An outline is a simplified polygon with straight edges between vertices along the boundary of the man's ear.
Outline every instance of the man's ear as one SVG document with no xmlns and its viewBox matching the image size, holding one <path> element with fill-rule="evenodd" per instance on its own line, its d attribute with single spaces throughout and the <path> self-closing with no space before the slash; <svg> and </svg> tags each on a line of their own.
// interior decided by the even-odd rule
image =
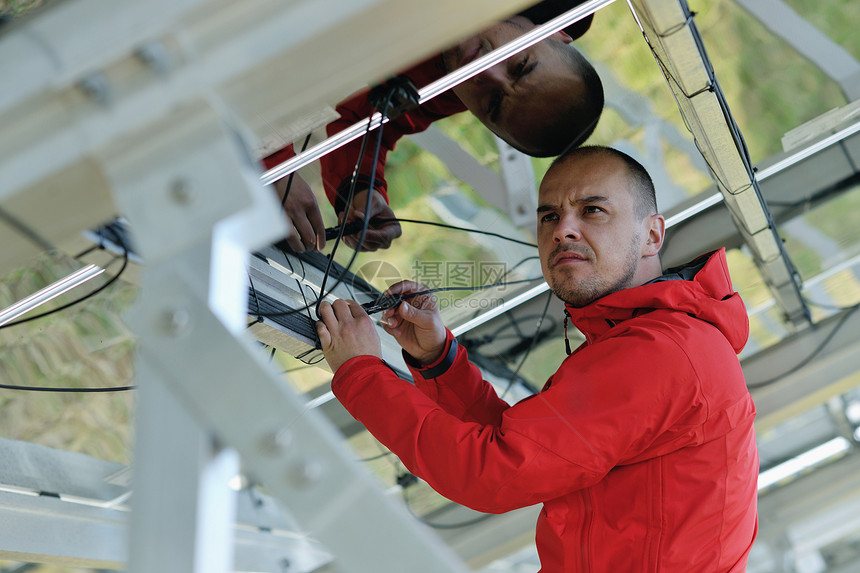
<svg viewBox="0 0 860 573">
<path fill-rule="evenodd" d="M 559 31 L 551 35 L 550 38 L 553 38 L 566 44 L 570 44 L 573 40 L 572 37 L 563 30 L 559 30 Z"/>
<path fill-rule="evenodd" d="M 659 214 L 655 214 L 649 216 L 646 220 L 647 227 L 645 241 L 643 245 L 643 256 L 648 257 L 658 255 L 663 243 L 665 235 L 665 218 Z"/>
</svg>

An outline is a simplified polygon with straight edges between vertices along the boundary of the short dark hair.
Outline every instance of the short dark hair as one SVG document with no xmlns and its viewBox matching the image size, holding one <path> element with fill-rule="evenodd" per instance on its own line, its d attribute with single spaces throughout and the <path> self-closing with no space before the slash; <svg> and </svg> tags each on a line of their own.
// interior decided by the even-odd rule
<svg viewBox="0 0 860 573">
<path fill-rule="evenodd" d="M 604 92 L 601 79 L 592 65 L 575 47 L 562 41 L 551 38 L 547 41 L 562 57 L 568 64 L 574 74 L 582 78 L 584 90 L 580 98 L 571 98 L 569 106 L 544 126 L 537 126 L 529 142 L 507 142 L 513 147 L 526 154 L 536 157 L 550 157 L 559 155 L 569 149 L 578 147 L 588 139 L 595 129 L 604 107 Z"/>
<path fill-rule="evenodd" d="M 587 146 L 576 148 L 572 148 L 556 158 L 551 165 L 550 169 L 565 162 L 573 157 L 600 155 L 617 158 L 625 164 L 630 181 L 637 192 L 636 213 L 640 219 L 658 213 L 655 188 L 652 180 L 646 169 L 636 160 L 624 152 L 613 148 L 601 146 Z"/>
</svg>

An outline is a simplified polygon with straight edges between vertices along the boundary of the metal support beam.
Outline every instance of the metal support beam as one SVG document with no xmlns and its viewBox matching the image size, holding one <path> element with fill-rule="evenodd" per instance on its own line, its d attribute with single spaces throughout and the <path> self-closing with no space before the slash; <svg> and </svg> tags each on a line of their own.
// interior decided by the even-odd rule
<svg viewBox="0 0 860 573">
<path fill-rule="evenodd" d="M 296 121 L 305 121 L 310 112 L 331 106 L 367 83 L 374 83 L 425 58 L 470 33 L 529 4 L 528 0 L 420 1 L 380 0 L 289 2 L 258 0 L 250 5 L 208 0 L 160 0 L 147 4 L 99 0 L 50 3 L 38 17 L 4 31 L 0 39 L 0 67 L 10 79 L 0 97 L 0 205 L 54 245 L 73 239 L 83 230 L 94 228 L 117 215 L 102 154 L 176 108 L 206 101 L 236 116 L 253 139 L 248 147 L 255 149 L 274 132 L 288 131 Z M 44 250 L 0 224 L 0 271 L 10 270 Z M 421 26 L 402 26 L 403 21 L 421 21 Z"/>
<path fill-rule="evenodd" d="M 782 0 L 736 0 L 738 4 L 760 21 L 766 28 L 786 42 L 825 73 L 829 77 L 838 84 L 849 102 L 860 98 L 860 63 L 847 51 L 798 14 Z"/>
<path fill-rule="evenodd" d="M 136 241 L 147 264 L 141 286 L 142 296 L 127 320 L 138 337 L 141 364 L 153 378 L 163 380 L 171 398 L 183 407 L 205 435 L 211 435 L 220 448 L 233 448 L 241 454 L 244 470 L 255 483 L 262 483 L 285 503 L 307 534 L 323 542 L 344 572 L 394 571 L 408 561 L 415 572 L 462 571 L 463 567 L 444 545 L 423 533 L 405 511 L 383 495 L 377 482 L 356 462 L 333 427 L 286 386 L 246 334 L 248 253 L 285 234 L 274 195 L 260 185 L 253 163 L 237 134 L 213 108 L 179 109 L 167 122 L 152 126 L 127 146 L 113 149 L 108 164 L 111 187 L 136 233 Z M 145 537 L 149 551 L 169 555 L 174 542 L 149 519 L 137 534 Z M 131 570 L 146 570 L 147 561 L 139 552 L 132 555 Z M 185 200 L 204 190 L 208 199 L 202 203 Z M 226 516 L 222 514 L 209 526 L 220 532 Z M 367 528 L 366 515 L 374 515 L 374 528 Z M 143 474 L 156 483 L 164 478 L 156 474 Z M 174 193 L 178 181 L 189 193 Z M 211 570 L 221 570 L 220 561 Z"/>
<path fill-rule="evenodd" d="M 859 175 L 860 157 L 860 123 L 845 128 L 832 135 L 822 136 L 799 149 L 777 155 L 758 165 L 756 177 L 763 199 L 769 203 L 792 204 L 815 196 L 818 192 L 838 185 Z M 743 244 L 742 238 L 733 226 L 731 215 L 723 203 L 719 192 L 715 187 L 667 212 L 667 221 L 674 220 L 677 215 L 695 210 L 695 217 L 688 215 L 675 221 L 668 235 L 663 254 L 665 265 L 672 266 L 687 261 L 698 255 L 722 246 L 733 249 Z M 779 222 L 787 210 L 783 207 L 773 206 L 771 210 L 775 220 Z M 703 203 L 707 204 L 702 211 L 695 208 Z"/>
<path fill-rule="evenodd" d="M 763 200 L 741 135 L 722 94 L 692 15 L 685 0 L 631 0 L 629 4 L 679 105 L 680 110 L 712 172 L 713 177 L 737 228 L 752 252 L 755 261 L 788 321 L 796 325 L 808 325 L 810 314 L 800 292 L 800 280 L 773 225 L 768 208 Z"/>
<path fill-rule="evenodd" d="M 860 341 L 860 313 L 853 311 L 844 311 L 816 324 L 814 328 L 804 330 L 742 361 L 744 372 L 757 408 L 757 431 L 763 431 L 776 425 L 815 406 L 826 403 L 830 398 L 860 385 Z M 805 360 L 814 354 L 815 360 Z M 765 386 L 756 387 L 766 382 Z"/>
</svg>

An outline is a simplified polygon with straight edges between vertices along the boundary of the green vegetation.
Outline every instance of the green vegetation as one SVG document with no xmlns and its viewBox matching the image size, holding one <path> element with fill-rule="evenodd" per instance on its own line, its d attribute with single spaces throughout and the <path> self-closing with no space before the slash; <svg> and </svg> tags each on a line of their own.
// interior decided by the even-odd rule
<svg viewBox="0 0 860 573">
<path fill-rule="evenodd" d="M 0 16 L 6 15 L 19 16 L 28 11 L 37 7 L 43 3 L 43 0 L 2 0 L 0 3 Z"/>
</svg>

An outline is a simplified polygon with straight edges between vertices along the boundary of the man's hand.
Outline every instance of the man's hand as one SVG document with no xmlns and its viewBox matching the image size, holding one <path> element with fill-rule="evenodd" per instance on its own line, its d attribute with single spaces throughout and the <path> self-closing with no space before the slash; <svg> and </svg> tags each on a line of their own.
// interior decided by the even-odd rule
<svg viewBox="0 0 860 573">
<path fill-rule="evenodd" d="M 297 252 L 320 250 L 325 247 L 325 228 L 317 201 L 309 185 L 297 174 L 293 174 L 293 178 L 289 192 L 285 201 L 283 199 L 289 177 L 285 177 L 274 183 L 278 198 L 283 202 L 284 210 L 292 225 L 286 240 L 290 247 Z"/>
<path fill-rule="evenodd" d="M 405 299 L 395 308 L 383 311 L 382 322 L 384 330 L 392 335 L 406 352 L 423 364 L 429 364 L 440 358 L 445 349 L 446 331 L 434 295 L 426 294 Z M 404 295 L 430 290 L 426 287 L 411 281 L 402 281 L 391 286 L 384 294 L 395 294 Z"/>
<path fill-rule="evenodd" d="M 339 299 L 332 304 L 324 301 L 319 306 L 319 316 L 321 320 L 316 323 L 316 327 L 324 355 L 332 371 L 337 372 L 341 365 L 351 358 L 362 355 L 370 355 L 381 358 L 381 344 L 373 322 L 360 305 L 354 301 Z"/>
<path fill-rule="evenodd" d="M 347 223 L 357 219 L 371 219 L 360 251 L 372 251 L 389 248 L 393 240 L 401 236 L 402 231 L 399 223 L 395 221 L 374 224 L 373 218 L 387 219 L 394 218 L 395 214 L 380 193 L 374 190 L 371 199 L 369 212 L 365 213 L 368 190 L 362 190 L 354 195 L 350 208 L 345 217 L 340 217 L 341 223 Z M 360 234 L 357 233 L 343 238 L 344 243 L 354 249 L 357 247 Z"/>
</svg>

